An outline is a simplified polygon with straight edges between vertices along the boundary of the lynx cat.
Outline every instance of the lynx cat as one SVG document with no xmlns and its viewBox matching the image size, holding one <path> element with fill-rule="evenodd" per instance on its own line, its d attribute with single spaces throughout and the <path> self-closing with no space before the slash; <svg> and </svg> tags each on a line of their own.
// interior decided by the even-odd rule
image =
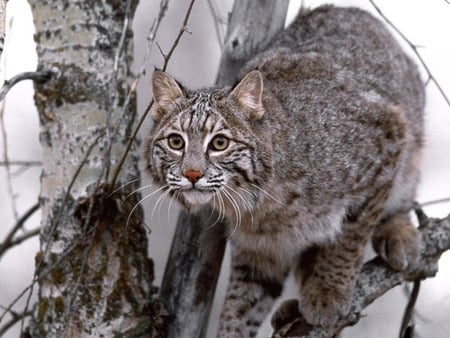
<svg viewBox="0 0 450 338">
<path fill-rule="evenodd" d="M 163 71 L 153 73 L 154 125 L 146 146 L 146 167 L 154 180 L 187 208 L 208 204 L 226 218 L 232 247 L 232 269 L 219 330 L 219 337 L 252 337 L 282 290 L 283 281 L 291 268 L 295 269 L 299 287 L 299 312 L 313 325 L 330 326 L 348 312 L 355 278 L 361 263 L 364 246 L 371 236 L 375 248 L 394 270 L 404 270 L 414 264 L 420 245 L 418 232 L 411 224 L 408 214 L 413 201 L 418 180 L 423 128 L 424 89 L 416 67 L 404 53 L 383 24 L 360 9 L 324 6 L 310 11 L 303 11 L 292 25 L 277 35 L 269 45 L 244 67 L 242 80 L 234 87 L 191 90 L 184 88 Z"/>
</svg>

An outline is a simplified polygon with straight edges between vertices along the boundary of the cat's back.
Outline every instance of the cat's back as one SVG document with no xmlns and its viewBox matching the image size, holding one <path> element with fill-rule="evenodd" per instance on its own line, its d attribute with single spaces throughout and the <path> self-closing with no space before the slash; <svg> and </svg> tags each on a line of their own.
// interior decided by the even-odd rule
<svg viewBox="0 0 450 338">
<path fill-rule="evenodd" d="M 301 12 L 293 24 L 275 38 L 266 50 L 249 62 L 244 72 L 256 67 L 263 74 L 265 87 L 273 94 L 282 107 L 281 119 L 285 127 L 273 132 L 279 168 L 287 168 L 286 172 L 300 172 L 313 173 L 309 179 L 311 187 L 321 186 L 328 191 L 342 189 L 343 181 L 353 188 L 364 167 L 372 169 L 363 171 L 368 178 L 366 184 L 375 178 L 376 172 L 389 157 L 403 146 L 409 153 L 411 148 L 422 143 L 424 94 L 423 85 L 416 67 L 381 21 L 364 11 L 356 8 L 339 8 L 331 6 L 323 6 L 316 9 Z M 408 134 L 409 145 L 400 145 L 402 136 L 394 141 L 387 136 L 400 132 L 400 128 Z M 270 111 L 267 118 L 272 120 L 269 124 L 275 125 L 280 119 L 280 115 L 272 117 Z"/>
<path fill-rule="evenodd" d="M 394 104 L 406 105 L 414 111 L 423 110 L 424 100 L 423 86 L 416 66 L 405 53 L 383 23 L 364 10 L 352 7 L 346 8 L 325 5 L 312 10 L 302 10 L 294 22 L 285 30 L 276 36 L 266 50 L 249 63 L 246 71 L 252 67 L 258 67 L 270 81 L 271 88 L 284 99 L 286 92 L 285 83 L 293 83 L 299 89 L 315 81 L 313 90 L 323 90 L 330 87 L 330 83 L 342 87 L 342 90 L 354 90 L 372 97 L 378 95 Z M 291 88 L 294 93 L 296 88 Z"/>
</svg>

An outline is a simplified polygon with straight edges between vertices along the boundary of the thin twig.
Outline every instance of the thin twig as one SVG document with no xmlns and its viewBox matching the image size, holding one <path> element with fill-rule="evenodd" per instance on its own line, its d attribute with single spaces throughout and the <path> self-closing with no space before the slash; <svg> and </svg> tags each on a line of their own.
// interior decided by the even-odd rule
<svg viewBox="0 0 450 338">
<path fill-rule="evenodd" d="M 14 242 L 13 239 L 18 230 L 22 228 L 26 221 L 38 210 L 40 206 L 39 203 L 37 203 L 31 207 L 22 217 L 21 216 L 8 234 L 3 242 L 0 246 L 0 260 L 5 251 L 12 247 Z"/>
<path fill-rule="evenodd" d="M 31 295 L 35 284 L 40 281 L 47 276 L 65 260 L 82 241 L 85 238 L 81 237 L 76 241 L 59 257 L 57 261 L 47 268 L 47 269 L 40 272 L 39 277 L 35 274 L 31 283 L 20 292 L 11 302 L 7 307 L 4 307 L 4 312 L 0 316 L 0 323 L 6 315 L 12 311 L 12 307 L 29 291 Z M 24 313 L 28 312 L 28 301 L 27 305 L 24 311 Z M 23 325 L 21 331 L 23 333 Z"/>
<path fill-rule="evenodd" d="M 141 65 L 141 68 L 134 81 L 127 96 L 127 98 L 124 104 L 122 112 L 122 116 L 124 116 L 126 108 L 128 105 L 140 79 L 145 73 L 145 66 L 147 61 L 150 57 L 152 47 L 161 23 L 167 11 L 168 7 L 168 0 L 161 0 L 160 5 L 160 9 L 159 13 L 157 17 L 154 21 L 152 25 L 147 39 L 149 43 L 144 56 L 144 59 Z M 143 118 L 138 124 L 138 126 L 135 130 L 130 139 L 125 150 L 124 154 L 120 160 L 115 172 L 111 181 L 111 187 L 115 186 L 117 180 L 128 153 L 132 145 L 143 122 Z M 118 122 L 121 123 L 122 119 Z"/>
<path fill-rule="evenodd" d="M 18 322 L 24 318 L 25 318 L 32 315 L 32 311 L 31 310 L 26 312 L 20 313 L 18 315 L 18 313 L 11 311 L 8 312 L 12 315 L 12 318 L 1 327 L 0 328 L 0 337 L 3 337 L 4 334 Z"/>
<path fill-rule="evenodd" d="M 127 146 L 119 162 L 114 175 L 111 181 L 111 186 L 114 187 L 116 183 L 118 177 L 127 157 L 132 145 L 133 144 L 142 125 L 151 109 L 153 105 L 153 99 L 152 99 L 145 110 L 140 119 L 133 133 L 129 139 Z M 162 69 L 164 71 L 166 70 L 171 57 L 174 51 L 178 45 L 184 33 L 187 32 L 187 25 L 195 0 L 191 0 L 190 4 L 186 12 L 181 29 L 175 39 L 171 48 L 167 54 L 163 54 L 164 62 Z"/>
<path fill-rule="evenodd" d="M 434 200 L 429 201 L 418 204 L 419 207 L 426 207 L 432 205 L 444 203 L 449 203 L 450 201 L 450 197 L 446 197 L 448 198 L 445 198 Z"/>
<path fill-rule="evenodd" d="M 418 47 L 411 42 L 391 21 L 387 18 L 381 10 L 375 3 L 373 0 L 369 0 L 369 1 L 378 13 L 386 22 L 389 26 L 397 32 L 400 36 L 409 46 L 417 57 L 429 77 L 429 81 L 431 81 L 434 83 L 450 109 L 450 100 L 443 89 L 440 84 L 437 80 L 433 75 L 428 66 L 418 51 Z"/>
<path fill-rule="evenodd" d="M 0 101 L 2 101 L 10 90 L 18 83 L 24 80 L 33 80 L 41 83 L 44 82 L 48 81 L 51 75 L 51 72 L 47 71 L 36 71 L 34 72 L 26 72 L 19 74 L 15 76 L 9 80 L 5 81 L 4 85 L 3 86 L 0 90 Z"/>
<path fill-rule="evenodd" d="M 35 228 L 37 229 L 31 230 L 29 231 L 20 236 L 17 237 L 12 241 L 10 247 L 15 246 L 22 243 L 23 242 L 40 234 L 40 228 Z"/>
<path fill-rule="evenodd" d="M 188 32 L 187 27 L 188 21 L 192 11 L 195 0 L 191 0 L 191 1 L 185 15 L 183 23 L 181 28 L 169 51 L 165 56 L 164 54 L 164 64 L 162 68 L 164 72 L 167 68 L 168 64 L 172 55 L 179 43 L 184 33 Z"/>
<path fill-rule="evenodd" d="M 6 4 L 7 0 L 0 0 L 0 58 L 1 56 L 4 48 L 5 38 L 5 30 L 6 24 L 5 26 L 6 20 Z"/>
<path fill-rule="evenodd" d="M 16 197 L 14 191 L 12 180 L 12 175 L 11 170 L 9 164 L 8 139 L 5 125 L 4 112 L 5 114 L 4 107 L 4 102 L 0 100 L 0 131 L 2 140 L 3 148 L 3 160 L 5 164 L 7 180 L 7 192 L 9 196 L 9 200 L 11 201 L 11 206 L 13 214 L 14 220 L 17 221 L 18 219 L 18 211 L 16 203 Z"/>
<path fill-rule="evenodd" d="M 413 314 L 414 308 L 419 294 L 421 282 L 420 280 L 416 280 L 413 284 L 413 289 L 403 316 L 399 336 L 399 338 L 406 338 L 406 333 Z"/>
<path fill-rule="evenodd" d="M 36 166 L 42 166 L 42 161 L 30 161 L 12 160 L 7 161 L 9 162 L 4 161 L 0 161 L 0 167 L 3 166 L 29 166 L 27 167 Z"/>
<path fill-rule="evenodd" d="M 214 1 L 212 0 L 207 0 L 208 5 L 213 18 L 214 25 L 218 43 L 221 50 L 222 52 L 224 45 L 224 38 L 223 33 L 220 26 L 223 20 L 221 20 L 217 12 L 216 4 L 212 2 Z"/>
<path fill-rule="evenodd" d="M 126 34 L 129 27 L 129 18 L 131 6 L 131 0 L 128 0 L 127 3 L 123 22 L 121 35 L 119 41 L 117 48 L 116 53 L 114 57 L 113 68 L 111 76 L 112 81 L 110 83 L 109 87 L 109 91 L 110 105 L 106 115 L 105 128 L 107 145 L 104 154 L 105 176 L 105 181 L 107 181 L 109 177 L 109 173 L 111 165 L 111 153 L 114 140 L 116 134 L 112 135 L 112 126 L 111 121 L 113 109 L 118 105 L 119 96 L 117 92 L 117 78 L 119 74 L 119 64 L 122 52 L 125 44 Z M 116 126 L 116 130 L 118 130 L 120 126 Z"/>
</svg>

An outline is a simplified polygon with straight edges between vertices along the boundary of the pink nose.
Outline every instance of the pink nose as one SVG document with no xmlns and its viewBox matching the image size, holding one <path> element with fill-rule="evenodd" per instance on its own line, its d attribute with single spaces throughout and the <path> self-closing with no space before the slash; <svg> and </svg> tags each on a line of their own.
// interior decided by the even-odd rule
<svg viewBox="0 0 450 338">
<path fill-rule="evenodd" d="M 183 174 L 190 182 L 195 183 L 202 177 L 202 172 L 197 170 L 186 170 L 188 171 L 184 171 Z"/>
</svg>

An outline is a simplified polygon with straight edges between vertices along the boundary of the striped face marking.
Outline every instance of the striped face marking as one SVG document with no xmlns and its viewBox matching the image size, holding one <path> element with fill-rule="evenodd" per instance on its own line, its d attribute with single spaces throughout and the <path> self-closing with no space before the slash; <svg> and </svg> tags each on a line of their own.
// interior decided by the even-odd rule
<svg viewBox="0 0 450 338">
<path fill-rule="evenodd" d="M 160 180 L 166 183 L 172 193 L 192 205 L 205 204 L 214 199 L 214 203 L 227 204 L 223 201 L 231 200 L 233 205 L 239 202 L 246 203 L 243 197 L 234 197 L 241 188 L 241 182 L 251 182 L 254 176 L 253 172 L 254 168 L 251 149 L 236 129 L 232 129 L 223 115 L 219 112 L 212 93 L 204 92 L 196 92 L 189 99 L 189 103 L 175 113 L 162 124 L 156 135 L 154 144 L 153 161 L 159 169 Z"/>
</svg>

